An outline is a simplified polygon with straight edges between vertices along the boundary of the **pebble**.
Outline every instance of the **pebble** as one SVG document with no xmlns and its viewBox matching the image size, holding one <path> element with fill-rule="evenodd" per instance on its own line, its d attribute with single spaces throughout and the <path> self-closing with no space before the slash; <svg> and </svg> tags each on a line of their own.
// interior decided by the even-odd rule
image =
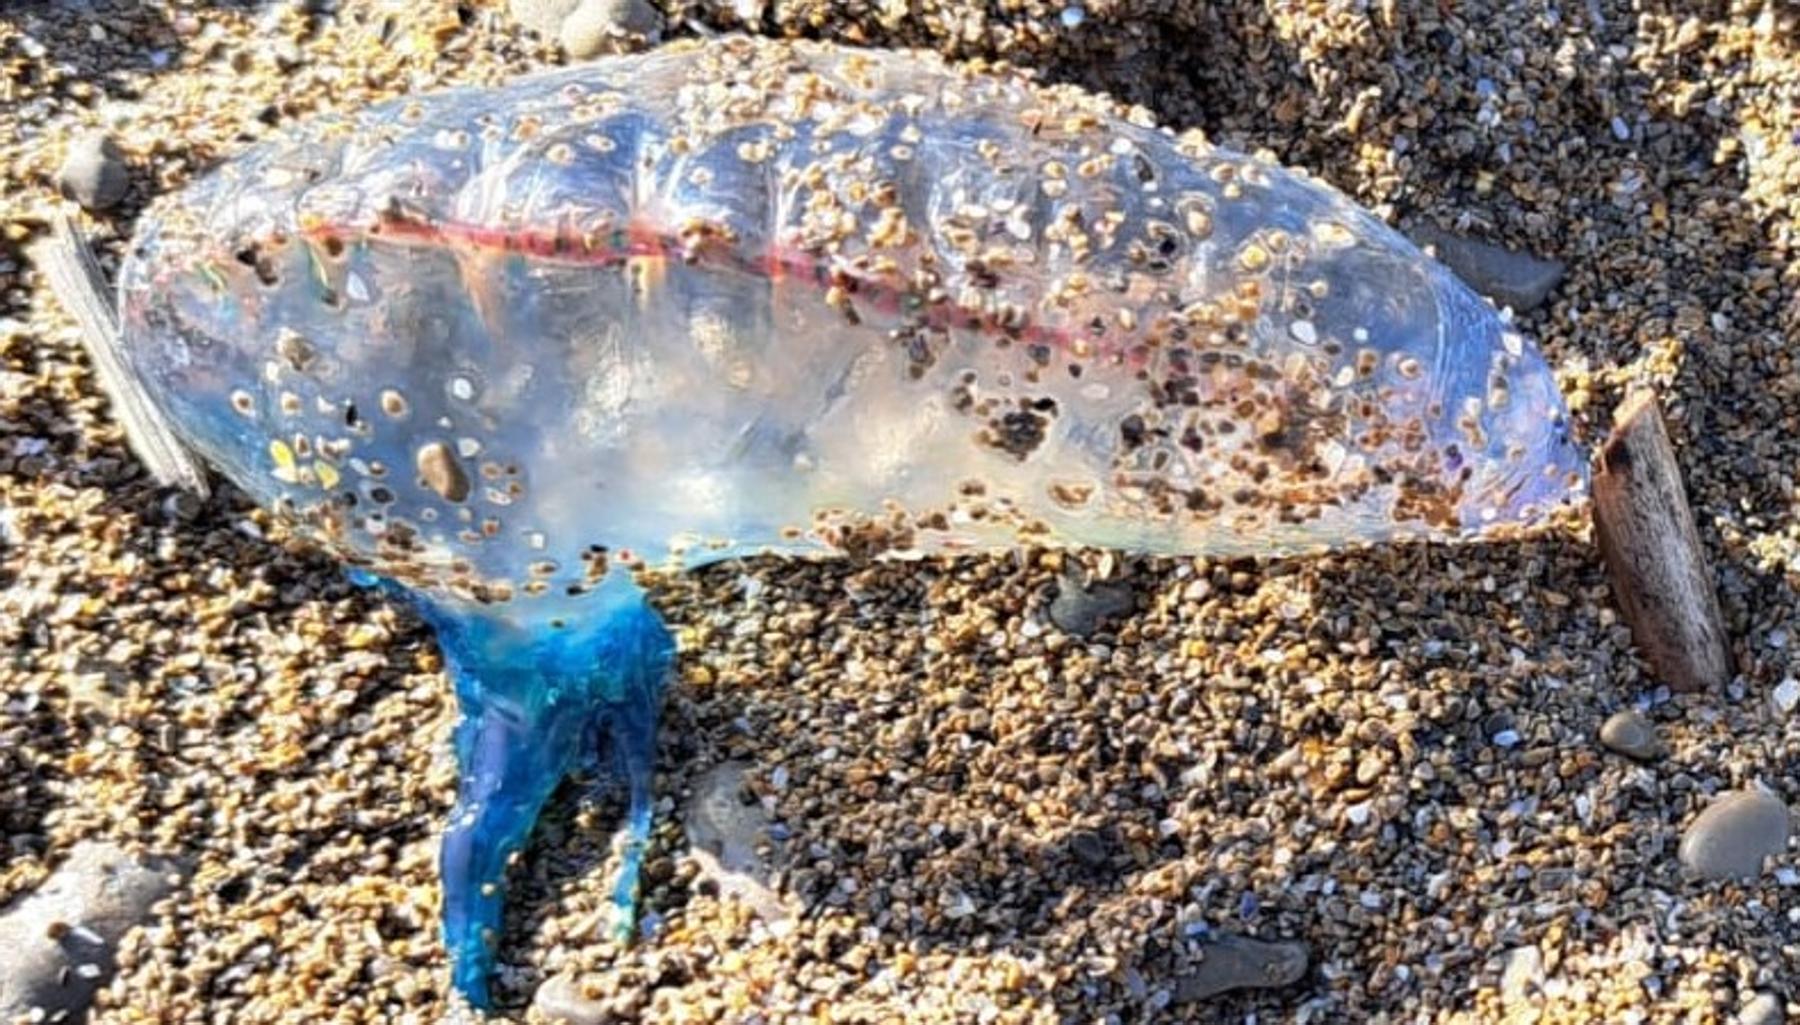
<svg viewBox="0 0 1800 1025">
<path fill-rule="evenodd" d="M 1760 875 L 1766 858 L 1780 855 L 1785 849 L 1791 826 L 1789 811 L 1781 800 L 1761 790 L 1742 790 L 1719 795 L 1687 828 L 1680 843 L 1679 858 L 1684 867 L 1693 874 L 1708 879 L 1745 879 Z"/>
<path fill-rule="evenodd" d="M 1110 864 L 1111 856 L 1108 845 L 1102 834 L 1093 830 L 1078 830 L 1068 838 L 1067 848 L 1083 866 L 1093 869 L 1101 868 Z"/>
<path fill-rule="evenodd" d="M 662 16 L 645 0 L 582 0 L 561 24 L 557 38 L 569 56 L 578 59 L 587 59 L 602 55 L 633 52 L 659 40 L 662 28 Z"/>
<path fill-rule="evenodd" d="M 449 445 L 442 442 L 431 442 L 421 447 L 416 455 L 416 468 L 420 477 L 428 488 L 448 501 L 461 502 L 467 498 L 471 489 L 471 481 Z"/>
<path fill-rule="evenodd" d="M 123 199 L 129 187 L 130 177 L 122 153 L 110 135 L 103 132 L 91 132 L 77 137 L 71 142 L 57 175 L 58 186 L 63 195 L 73 200 L 90 212 L 99 213 L 110 209 Z"/>
<path fill-rule="evenodd" d="M 556 39 L 562 26 L 583 0 L 509 0 L 508 13 L 516 23 L 546 39 Z"/>
<path fill-rule="evenodd" d="M 1599 731 L 1600 742 L 1608 749 L 1641 761 L 1648 761 L 1659 757 L 1664 751 L 1660 736 L 1654 724 L 1646 716 L 1635 710 L 1627 709 L 1615 713 L 1604 722 Z"/>
<path fill-rule="evenodd" d="M 722 896 L 735 896 L 757 910 L 766 923 L 785 922 L 791 915 L 772 885 L 773 870 L 757 849 L 769 834 L 771 823 L 761 804 L 744 801 L 748 765 L 727 761 L 708 770 L 697 779 L 683 813 L 683 825 L 690 844 L 690 854 L 699 866 L 702 875 L 716 883 Z"/>
<path fill-rule="evenodd" d="M 1203 947 L 1203 959 L 1194 970 L 1183 975 L 1177 980 L 1174 1001 L 1180 1003 L 1204 1000 L 1233 990 L 1278 988 L 1296 983 L 1304 975 L 1309 964 L 1309 954 L 1305 945 L 1297 942 L 1267 942 L 1229 934 L 1220 934 Z"/>
<path fill-rule="evenodd" d="M 1056 626 L 1067 633 L 1082 637 L 1090 636 L 1104 625 L 1125 615 L 1135 608 L 1135 595 L 1128 585 L 1117 582 L 1095 582 L 1084 585 L 1075 578 L 1066 575 L 1058 578 L 1056 595 L 1049 607 L 1049 617 Z"/>
<path fill-rule="evenodd" d="M 1783 1025 L 1786 1019 L 1783 1001 L 1773 993 L 1763 992 L 1754 995 L 1738 1012 L 1735 1018 L 1735 1025 Z"/>
<path fill-rule="evenodd" d="M 171 891 L 174 866 L 139 859 L 110 843 L 88 841 L 74 847 L 60 868 L 39 888 L 0 918 L 0 1021 L 11 1021 L 40 1007 L 46 1020 L 72 1020 L 83 1016 L 96 991 L 109 981 L 116 967 L 113 948 L 127 931 L 148 919 L 152 905 Z"/>
<path fill-rule="evenodd" d="M 173 492 L 162 501 L 162 510 L 169 520 L 189 524 L 199 517 L 204 508 L 203 500 L 190 492 L 184 490 Z"/>
<path fill-rule="evenodd" d="M 1510 1004 L 1535 1001 L 1541 999 L 1546 978 L 1545 961 L 1541 950 L 1536 944 L 1511 948 L 1503 956 L 1500 983 L 1500 993 L 1503 1003 Z"/>
<path fill-rule="evenodd" d="M 1778 712 L 1784 715 L 1791 714 L 1796 707 L 1800 707 L 1800 681 L 1790 677 L 1785 679 L 1771 691 L 1771 701 Z"/>
<path fill-rule="evenodd" d="M 533 996 L 532 1007 L 546 1025 L 595 1025 L 612 1020 L 611 1012 L 605 1001 L 584 996 L 582 981 L 570 973 L 565 972 L 550 977 L 539 986 Z"/>
<path fill-rule="evenodd" d="M 1411 233 L 1416 245 L 1434 247 L 1437 259 L 1478 292 L 1493 300 L 1499 306 L 1512 308 L 1515 312 L 1528 312 L 1541 306 L 1565 275 L 1563 262 L 1538 257 L 1442 230 L 1430 224 L 1419 224 Z"/>
</svg>

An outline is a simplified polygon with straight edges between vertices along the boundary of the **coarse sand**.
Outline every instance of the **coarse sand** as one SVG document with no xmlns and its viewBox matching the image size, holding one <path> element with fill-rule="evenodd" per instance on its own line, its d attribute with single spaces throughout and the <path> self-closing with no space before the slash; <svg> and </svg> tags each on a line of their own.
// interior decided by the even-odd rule
<svg viewBox="0 0 1800 1025">
<path fill-rule="evenodd" d="M 1756 786 L 1800 799 L 1800 616 L 1800 300 L 1800 13 L 1785 4 L 1671 2 L 1045 0 L 706 0 L 662 9 L 668 36 L 745 29 L 1010 61 L 1147 106 L 1164 122 L 1304 168 L 1393 220 L 1496 241 L 1567 266 L 1548 302 L 1518 319 L 1548 352 L 1588 441 L 1633 383 L 1661 388 L 1742 674 L 1724 693 L 1670 696 L 1636 658 L 1583 522 L 1565 522 L 1505 545 L 1405 547 L 1289 561 L 1144 560 L 1091 552 L 879 564 L 748 562 L 665 582 L 656 595 L 684 649 L 662 736 L 659 825 L 645 877 L 646 939 L 625 950 L 605 940 L 609 847 L 621 802 L 601 780 L 565 786 L 518 868 L 502 953 L 499 1020 L 522 1021 L 541 981 L 574 971 L 611 1020 L 673 1022 L 1719 1022 L 1800 999 L 1800 868 L 1791 849 L 1750 882 L 1690 880 L 1676 857 L 1682 832 L 1717 793 Z M 446 743 L 455 712 L 435 647 L 420 622 L 345 583 L 337 568 L 228 488 L 203 502 L 152 485 L 128 451 L 67 319 L 24 254 L 45 231 L 65 153 L 92 129 L 110 132 L 131 187 L 89 225 L 110 270 L 141 206 L 292 118 L 455 82 L 489 82 L 564 58 L 493 2 L 65 0 L 0 8 L 0 905 L 34 891 L 80 839 L 104 838 L 188 865 L 185 881 L 123 945 L 92 1022 L 439 1022 L 449 1013 L 433 851 L 456 785 Z M 680 814 L 696 779 L 733 762 L 773 823 L 766 850 L 792 917 L 776 926 L 690 854 Z M 1301 943 L 1310 966 L 1287 986 L 1194 999 L 1197 965 L 1233 937 Z M 1083 638 L 1050 621 L 1059 577 L 1077 565 L 1131 590 L 1136 608 Z M 1653 757 L 1639 762 L 1600 745 L 1601 723 L 1633 707 L 1661 734 Z"/>
</svg>

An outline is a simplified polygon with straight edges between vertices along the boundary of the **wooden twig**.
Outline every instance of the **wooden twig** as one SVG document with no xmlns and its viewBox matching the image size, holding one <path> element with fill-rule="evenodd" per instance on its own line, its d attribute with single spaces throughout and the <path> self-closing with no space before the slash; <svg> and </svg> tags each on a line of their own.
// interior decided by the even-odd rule
<svg viewBox="0 0 1800 1025">
<path fill-rule="evenodd" d="M 1628 396 L 1615 415 L 1615 428 L 1600 453 L 1593 481 L 1595 531 L 1612 585 L 1634 639 L 1657 675 L 1676 691 L 1721 689 L 1732 677 L 1732 661 L 1711 571 L 1703 554 L 1666 427 L 1653 392 L 1639 391 Z"/>
<path fill-rule="evenodd" d="M 80 327 L 79 337 L 93 364 L 102 390 L 108 395 L 131 448 L 159 483 L 178 486 L 205 497 L 209 490 L 203 467 L 179 440 L 160 410 L 130 369 L 123 350 L 118 316 L 103 274 L 77 224 L 67 216 L 56 217 L 54 234 L 34 245 L 30 255 L 55 294 Z"/>
</svg>

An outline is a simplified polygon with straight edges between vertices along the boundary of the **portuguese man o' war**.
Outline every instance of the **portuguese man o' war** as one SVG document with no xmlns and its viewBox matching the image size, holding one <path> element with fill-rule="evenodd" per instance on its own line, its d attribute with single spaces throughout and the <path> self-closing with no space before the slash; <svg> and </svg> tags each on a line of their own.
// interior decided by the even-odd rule
<svg viewBox="0 0 1800 1025">
<path fill-rule="evenodd" d="M 372 580 L 415 605 L 436 630 L 461 704 L 459 797 L 443 845 L 444 930 L 458 991 L 485 1006 L 508 862 L 563 776 L 608 751 L 629 783 L 628 840 L 615 892 L 623 931 L 632 925 L 638 867 L 649 832 L 657 715 L 674 645 L 630 571 L 776 552 L 940 552 L 1062 543 L 1168 554 L 1287 553 L 1399 538 L 1465 538 L 1532 522 L 1582 492 L 1586 467 L 1543 356 L 1465 286 L 1351 201 L 1297 173 L 1159 129 L 1113 103 L 1002 68 L 958 69 L 933 56 L 740 39 L 687 44 L 542 74 L 505 87 L 445 92 L 308 124 L 227 164 L 147 215 L 120 275 L 120 347 L 133 387 L 180 442 Z"/>
</svg>

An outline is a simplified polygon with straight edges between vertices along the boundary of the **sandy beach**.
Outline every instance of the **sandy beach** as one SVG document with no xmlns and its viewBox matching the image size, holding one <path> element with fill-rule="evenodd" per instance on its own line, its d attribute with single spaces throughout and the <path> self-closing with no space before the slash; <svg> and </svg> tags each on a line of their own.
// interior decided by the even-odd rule
<svg viewBox="0 0 1800 1025">
<path fill-rule="evenodd" d="M 1800 768 L 1800 11 L 1785 5 L 1605 0 L 1572 3 L 942 0 L 661 0 L 632 14 L 663 39 L 741 30 L 1010 61 L 1147 108 L 1159 122 L 1309 171 L 1416 237 L 1434 231 L 1518 249 L 1548 292 L 1516 321 L 1547 353 L 1585 442 L 1597 444 L 1628 389 L 1660 392 L 1739 672 L 1717 693 L 1674 693 L 1637 654 L 1582 516 L 1501 544 L 1412 545 L 1291 560 L 1167 560 L 1087 550 L 893 562 L 750 560 L 659 581 L 654 597 L 682 645 L 659 750 L 658 824 L 644 879 L 645 938 L 620 947 L 605 930 L 620 795 L 602 776 L 563 787 L 515 871 L 492 1022 L 658 1022 L 1777 1023 L 1800 1015 L 1800 851 L 1787 838 Z M 154 484 L 131 454 L 69 319 L 26 253 L 75 202 L 110 272 L 146 203 L 308 113 L 567 63 L 582 44 L 551 2 L 319 0 L 214 5 L 161 0 L 61 0 L 0 8 L 0 910 L 37 892 L 84 841 L 170 867 L 168 889 L 117 942 L 87 1022 L 440 1022 L 454 1014 L 437 922 L 436 840 L 455 795 L 454 704 L 431 633 L 227 485 L 204 500 Z M 1706 878 L 1682 854 L 1697 827 L 1721 845 L 1774 843 L 1773 856 L 1739 878 Z M 1773 842 L 1699 815 L 1735 793 L 1762 794 L 1782 825 Z"/>
</svg>

